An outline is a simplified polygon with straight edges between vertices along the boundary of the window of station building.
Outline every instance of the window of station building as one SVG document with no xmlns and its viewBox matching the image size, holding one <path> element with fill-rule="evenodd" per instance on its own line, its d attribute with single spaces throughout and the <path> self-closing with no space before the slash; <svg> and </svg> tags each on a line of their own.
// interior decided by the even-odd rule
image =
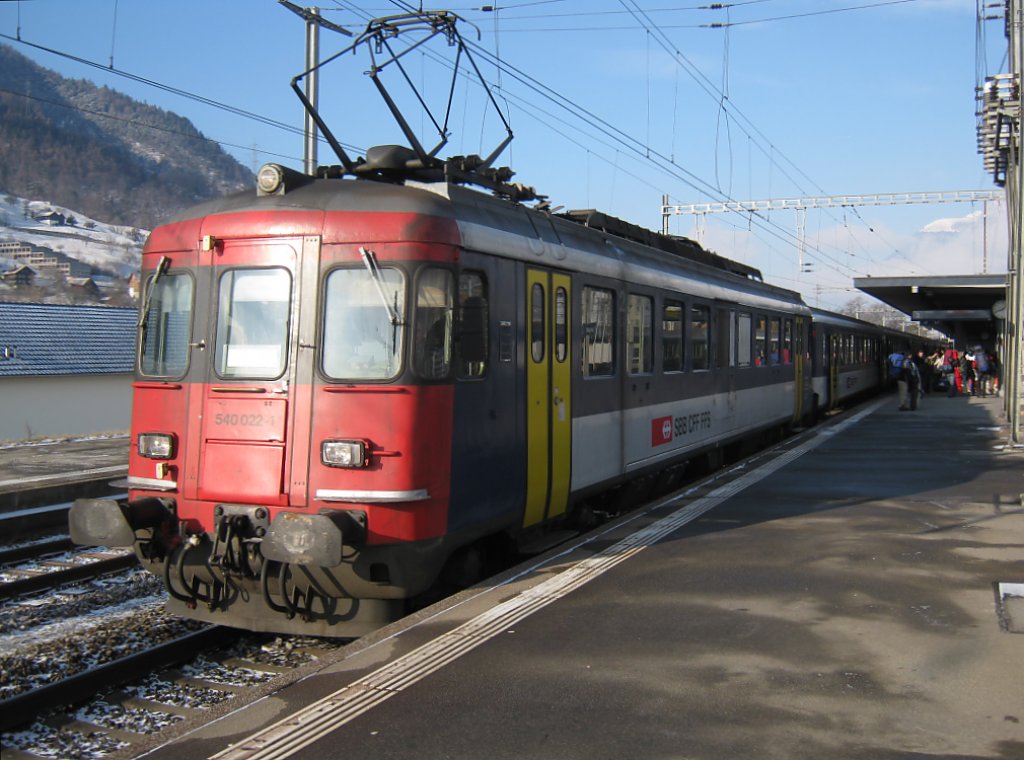
<svg viewBox="0 0 1024 760">
<path fill-rule="evenodd" d="M 778 317 L 774 317 L 769 320 L 769 353 L 768 360 L 771 365 L 776 365 L 781 363 L 781 319 Z"/>
<path fill-rule="evenodd" d="M 783 323 L 782 356 L 782 361 L 785 365 L 793 363 L 793 320 L 787 317 Z"/>
<path fill-rule="evenodd" d="M 452 351 L 453 275 L 449 270 L 431 267 L 422 271 L 417 281 L 414 321 L 413 348 L 413 366 L 419 376 L 428 380 L 443 379 L 449 375 Z"/>
<path fill-rule="evenodd" d="M 629 294 L 627 301 L 627 370 L 630 375 L 649 374 L 653 368 L 653 326 L 652 319 L 653 309 L 651 297 Z"/>
<path fill-rule="evenodd" d="M 142 302 L 149 306 L 142 324 L 140 368 L 142 375 L 158 377 L 179 377 L 185 374 L 188 362 L 194 284 L 191 276 L 187 274 L 162 274 L 153 286 L 153 277 L 149 277 L 147 298 Z"/>
<path fill-rule="evenodd" d="M 218 287 L 218 305 L 216 339 L 214 354 L 215 371 L 222 378 L 275 379 L 283 374 L 287 357 L 291 290 L 291 273 L 284 268 L 230 269 L 222 275 Z"/>
<path fill-rule="evenodd" d="M 663 304 L 662 323 L 662 372 L 682 372 L 684 367 L 683 303 L 666 299 Z"/>
<path fill-rule="evenodd" d="M 749 313 L 738 313 L 737 318 L 736 353 L 736 364 L 740 367 L 749 367 L 752 362 L 751 342 L 752 338 L 752 315 Z"/>
<path fill-rule="evenodd" d="M 582 334 L 581 338 L 582 372 L 584 377 L 610 376 L 614 374 L 615 360 L 614 350 L 615 336 L 615 300 L 613 291 L 601 288 L 583 287 L 581 297 L 581 314 Z"/>
<path fill-rule="evenodd" d="M 363 267 L 332 270 L 328 275 L 325 282 L 322 369 L 328 377 L 338 379 L 367 380 L 383 380 L 395 377 L 400 370 L 403 341 L 403 323 L 406 306 L 404 277 L 401 271 L 392 267 L 382 267 L 376 280 Z"/>
<path fill-rule="evenodd" d="M 690 311 L 690 320 L 689 335 L 691 351 L 691 365 L 693 370 L 705 370 L 710 369 L 710 310 L 708 306 L 694 304 Z"/>
<path fill-rule="evenodd" d="M 530 335 L 531 355 L 534 362 L 539 363 L 543 361 L 545 356 L 545 294 L 544 287 L 536 282 L 531 288 L 530 309 Z"/>
<path fill-rule="evenodd" d="M 478 378 L 486 375 L 489 353 L 489 305 L 486 279 L 482 273 L 474 272 L 462 272 L 459 277 L 458 298 L 458 331 L 456 368 L 457 376 L 462 379 Z"/>
<path fill-rule="evenodd" d="M 755 324 L 754 343 L 754 362 L 755 366 L 764 366 L 766 363 L 767 322 L 767 318 L 763 315 L 757 315 Z"/>
</svg>

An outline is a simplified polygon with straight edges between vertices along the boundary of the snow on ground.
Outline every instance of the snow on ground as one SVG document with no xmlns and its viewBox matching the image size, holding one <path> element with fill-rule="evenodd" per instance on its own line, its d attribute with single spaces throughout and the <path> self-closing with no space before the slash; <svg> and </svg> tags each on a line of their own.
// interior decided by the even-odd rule
<svg viewBox="0 0 1024 760">
<path fill-rule="evenodd" d="M 76 211 L 44 201 L 23 199 L 0 190 L 0 242 L 23 242 L 51 249 L 99 269 L 112 272 L 123 278 L 140 270 L 142 246 L 149 231 L 126 226 L 111 225 L 90 218 Z M 32 217 L 52 210 L 77 222 L 73 225 L 53 226 L 37 221 Z M 0 269 L 8 268 L 12 261 L 4 259 L 8 266 L 0 265 Z"/>
</svg>

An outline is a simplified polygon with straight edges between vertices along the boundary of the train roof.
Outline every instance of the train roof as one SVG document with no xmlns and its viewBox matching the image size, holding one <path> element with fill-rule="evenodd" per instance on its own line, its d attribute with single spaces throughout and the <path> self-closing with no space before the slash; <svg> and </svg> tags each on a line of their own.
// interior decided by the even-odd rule
<svg viewBox="0 0 1024 760">
<path fill-rule="evenodd" d="M 664 236 L 594 210 L 552 214 L 453 183 L 408 181 L 403 184 L 344 178 L 317 179 L 292 172 L 291 185 L 279 194 L 259 195 L 254 191 L 244 191 L 200 204 L 176 215 L 170 223 L 249 212 L 379 212 L 419 214 L 453 222 L 465 247 L 535 263 L 661 287 L 690 290 L 705 298 L 734 301 L 756 307 L 807 311 L 798 293 L 762 282 L 758 270 L 706 250 L 687 238 Z"/>
<path fill-rule="evenodd" d="M 934 345 L 940 342 L 925 336 L 916 336 L 903 331 L 886 327 L 841 313 L 833 312 L 814 307 L 811 310 L 813 321 L 818 324 L 829 325 L 851 329 L 859 329 L 869 332 L 885 335 L 902 340 L 908 340 L 927 345 Z"/>
</svg>

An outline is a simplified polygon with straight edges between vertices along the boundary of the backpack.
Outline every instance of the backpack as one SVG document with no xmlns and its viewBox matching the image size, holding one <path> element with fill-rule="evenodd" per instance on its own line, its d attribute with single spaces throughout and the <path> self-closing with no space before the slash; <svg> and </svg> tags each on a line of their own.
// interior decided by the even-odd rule
<svg viewBox="0 0 1024 760">
<path fill-rule="evenodd" d="M 889 356 L 889 377 L 899 379 L 902 375 L 904 364 L 904 355 L 897 353 L 895 353 Z"/>
<path fill-rule="evenodd" d="M 976 369 L 981 373 L 985 373 L 989 371 L 989 364 L 987 356 L 984 351 L 978 351 L 975 355 L 975 359 Z"/>
</svg>

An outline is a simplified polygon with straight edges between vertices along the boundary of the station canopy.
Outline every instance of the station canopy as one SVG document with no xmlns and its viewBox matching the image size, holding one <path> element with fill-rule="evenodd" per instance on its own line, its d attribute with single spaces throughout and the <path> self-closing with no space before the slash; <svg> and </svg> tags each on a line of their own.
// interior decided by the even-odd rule
<svg viewBox="0 0 1024 760">
<path fill-rule="evenodd" d="M 994 274 L 900 277 L 866 277 L 853 279 L 854 287 L 903 313 L 924 326 L 935 329 L 954 339 L 958 346 L 982 344 L 991 350 L 1003 330 L 1002 320 L 1005 316 L 1007 275 Z"/>
</svg>

